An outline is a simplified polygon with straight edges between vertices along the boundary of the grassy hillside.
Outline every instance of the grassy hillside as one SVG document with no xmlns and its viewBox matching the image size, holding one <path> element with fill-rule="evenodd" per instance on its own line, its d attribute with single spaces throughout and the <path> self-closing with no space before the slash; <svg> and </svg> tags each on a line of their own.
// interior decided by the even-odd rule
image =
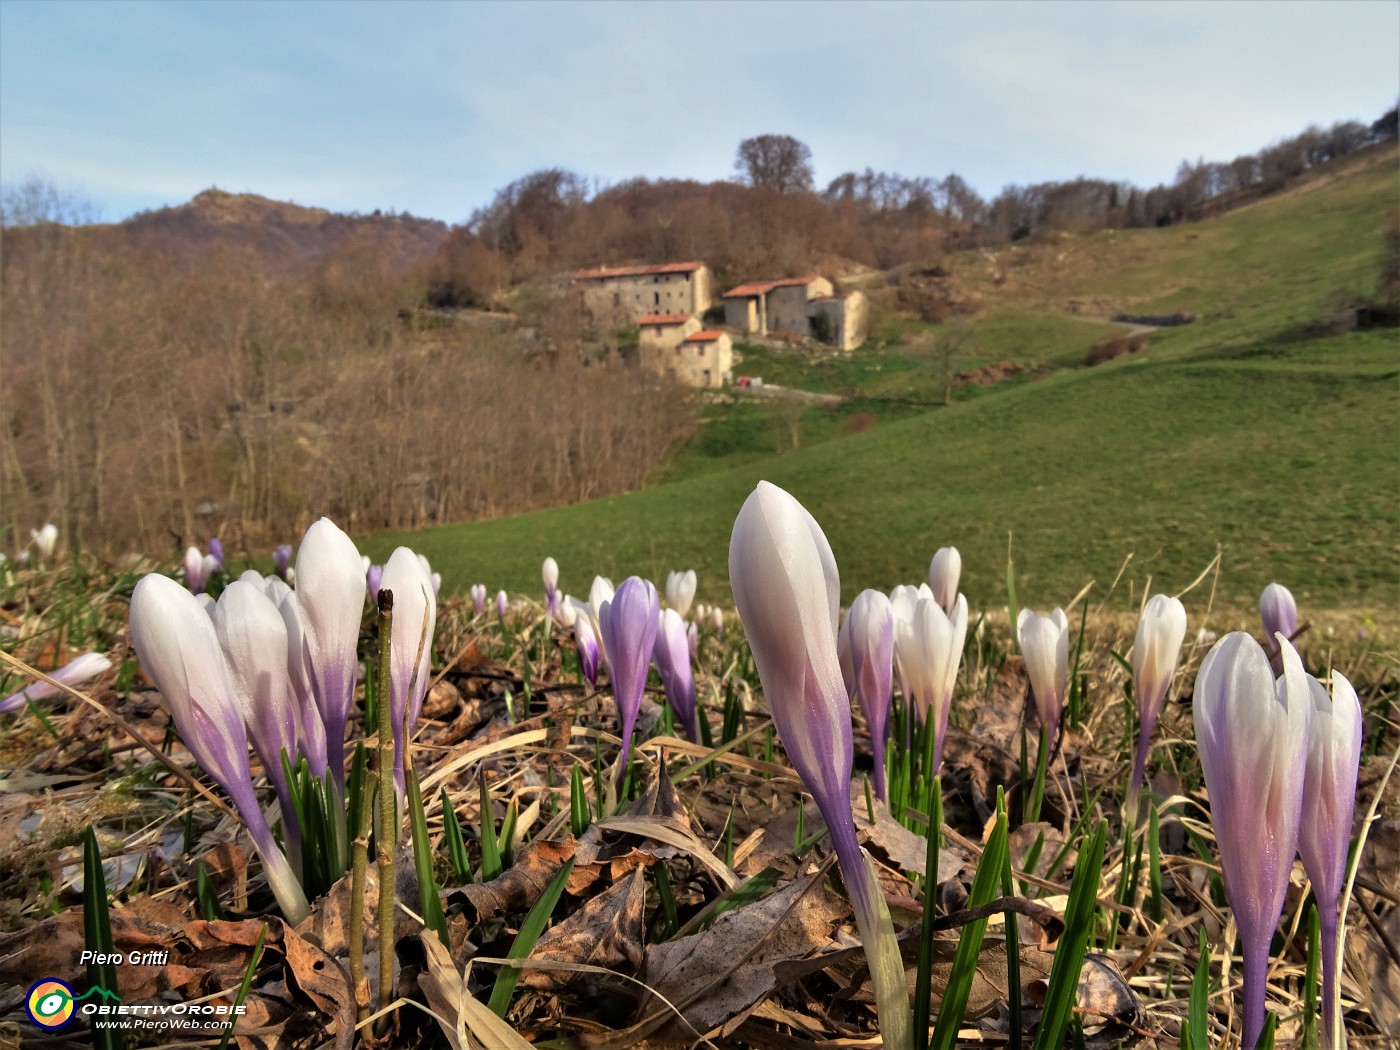
<svg viewBox="0 0 1400 1050">
<path fill-rule="evenodd" d="M 964 588 L 975 606 L 1001 603 L 1007 534 L 1012 531 L 1022 602 L 1044 606 L 1066 600 L 1092 577 L 1105 589 L 1127 555 L 1134 555 L 1123 580 L 1174 590 L 1190 581 L 1222 549 L 1221 598 L 1244 607 L 1271 578 L 1288 582 L 1304 606 L 1366 608 L 1391 621 L 1397 612 L 1397 519 L 1400 513 L 1400 361 L 1395 330 L 1326 334 L 1336 297 L 1374 292 L 1383 229 L 1398 193 L 1394 149 L 1383 160 L 1208 222 L 1162 230 L 1118 232 L 951 259 L 953 277 L 987 303 L 983 318 L 974 322 L 978 358 L 1035 363 L 1050 374 L 986 389 L 949 407 L 926 407 L 941 397 L 941 366 L 915 337 L 840 359 L 811 362 L 764 351 L 767 378 L 853 396 L 846 405 L 801 413 L 748 404 L 722 406 L 664 484 L 627 496 L 526 516 L 371 539 L 365 547 L 378 556 L 405 539 L 429 555 L 455 590 L 476 582 L 534 592 L 543 555 L 559 559 L 565 589 L 583 593 L 593 573 L 663 575 L 671 568 L 696 567 L 705 597 L 727 601 L 726 543 L 735 513 L 755 481 L 764 477 L 793 491 L 821 521 L 837 554 L 847 600 L 861 588 L 920 578 L 935 547 L 953 542 L 964 552 Z M 1119 310 L 1162 312 L 1194 311 L 1197 324 L 1155 334 L 1148 350 L 1093 369 L 1073 367 L 1089 345 L 1113 331 L 1096 319 Z"/>
</svg>

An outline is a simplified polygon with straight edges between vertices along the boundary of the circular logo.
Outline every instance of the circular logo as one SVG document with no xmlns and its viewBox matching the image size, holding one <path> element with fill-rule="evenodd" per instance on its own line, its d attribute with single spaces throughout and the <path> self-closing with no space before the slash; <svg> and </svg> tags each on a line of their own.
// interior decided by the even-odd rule
<svg viewBox="0 0 1400 1050">
<path fill-rule="evenodd" d="M 63 981 L 55 979 L 44 979 L 31 986 L 26 1001 L 27 1012 L 34 1023 L 45 1029 L 55 1030 L 65 1027 L 73 1018 L 75 1010 L 73 990 Z"/>
</svg>

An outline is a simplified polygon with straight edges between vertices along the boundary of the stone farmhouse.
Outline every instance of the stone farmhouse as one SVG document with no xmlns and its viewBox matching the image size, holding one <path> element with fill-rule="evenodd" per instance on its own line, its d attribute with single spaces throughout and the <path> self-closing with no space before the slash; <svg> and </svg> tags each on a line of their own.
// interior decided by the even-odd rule
<svg viewBox="0 0 1400 1050">
<path fill-rule="evenodd" d="M 691 386 L 711 388 L 722 386 L 733 371 L 732 339 L 727 333 L 716 330 L 702 330 L 700 320 L 693 315 L 675 314 L 652 314 L 638 319 L 640 366 L 656 374 L 666 376 Z"/>
<path fill-rule="evenodd" d="M 568 276 L 580 293 L 583 308 L 595 325 L 611 326 L 635 323 L 647 314 L 700 314 L 709 309 L 712 299 L 712 280 L 710 270 L 702 261 L 688 261 L 646 266 L 604 267 L 575 271 Z"/>
<path fill-rule="evenodd" d="M 726 325 L 743 333 L 766 335 L 783 332 L 817 338 L 842 350 L 851 350 L 861 345 L 866 337 L 868 306 L 864 293 L 854 291 L 844 296 L 836 296 L 831 282 L 824 277 L 809 275 L 778 280 L 750 282 L 731 289 L 723 294 Z"/>
</svg>

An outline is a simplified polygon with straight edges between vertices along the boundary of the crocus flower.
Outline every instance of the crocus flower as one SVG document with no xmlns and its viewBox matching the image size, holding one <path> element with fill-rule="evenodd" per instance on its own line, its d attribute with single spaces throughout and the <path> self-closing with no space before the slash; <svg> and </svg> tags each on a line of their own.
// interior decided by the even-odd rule
<svg viewBox="0 0 1400 1050">
<path fill-rule="evenodd" d="M 587 608 L 592 619 L 592 624 L 600 649 L 600 657 L 603 667 L 608 666 L 607 646 L 601 629 L 600 616 L 601 605 L 613 596 L 615 589 L 611 579 L 596 575 L 591 586 Z"/>
<path fill-rule="evenodd" d="M 666 598 L 668 606 L 673 609 L 684 619 L 689 611 L 696 592 L 697 578 L 693 569 L 682 572 L 672 572 L 668 574 L 666 585 Z"/>
<path fill-rule="evenodd" d="M 1227 896 L 1239 927 L 1243 950 L 1243 1048 L 1254 1048 L 1265 1021 L 1265 990 L 1270 942 L 1280 916 L 1297 847 L 1309 748 L 1308 739 L 1313 703 L 1308 678 L 1292 645 L 1280 636 L 1284 675 L 1276 681 L 1264 651 L 1250 635 L 1239 631 L 1227 635 L 1205 656 L 1194 687 L 1193 716 Z"/>
<path fill-rule="evenodd" d="M 1041 616 L 1023 608 L 1018 616 L 1017 633 L 1041 723 L 1046 735 L 1046 748 L 1053 749 L 1069 686 L 1068 652 L 1069 648 L 1068 621 L 1063 611 L 1057 607 L 1047 616 Z"/>
<path fill-rule="evenodd" d="M 281 544 L 274 549 L 272 556 L 276 574 L 286 582 L 291 565 L 293 550 L 291 544 Z"/>
<path fill-rule="evenodd" d="M 376 604 L 379 592 L 382 587 L 382 580 L 385 566 L 377 564 L 371 564 L 367 566 L 365 575 L 367 591 L 371 602 Z"/>
<path fill-rule="evenodd" d="M 211 619 L 200 610 L 193 596 L 168 577 L 153 573 L 142 578 L 134 589 L 130 609 L 131 641 L 143 669 L 157 687 L 190 753 L 231 799 L 249 831 L 284 917 L 295 926 L 309 914 L 306 898 L 286 858 L 272 836 L 253 789 L 245 724 L 234 681 Z"/>
<path fill-rule="evenodd" d="M 417 722 L 429 684 L 433 638 L 436 624 L 436 601 L 429 576 L 423 570 L 422 563 L 408 547 L 398 547 L 383 568 L 382 588 L 393 593 L 393 611 L 390 658 L 391 680 L 391 717 L 393 722 L 396 785 L 401 794 L 405 789 L 404 768 L 405 732 L 410 731 Z"/>
<path fill-rule="evenodd" d="M 669 704 L 679 719 L 688 739 L 694 743 L 699 743 L 698 726 L 696 715 L 696 690 L 691 664 L 693 654 L 690 650 L 686 624 L 676 609 L 669 608 L 660 612 L 659 624 L 655 638 L 653 654 Z"/>
<path fill-rule="evenodd" d="M 850 898 L 874 983 L 882 1036 L 888 1047 L 910 1046 L 910 1019 L 903 967 L 882 892 L 857 839 L 850 803 L 853 745 L 850 708 L 835 649 L 839 606 L 839 574 L 831 548 L 816 521 L 790 493 L 761 481 L 738 513 L 731 537 L 728 568 L 736 607 L 746 633 L 780 741 L 824 818 Z"/>
<path fill-rule="evenodd" d="M 947 614 L 932 595 L 928 593 L 917 600 L 911 625 L 895 640 L 898 656 L 910 693 L 908 699 L 922 722 L 932 721 L 934 736 L 934 772 L 939 770 L 955 684 L 964 646 L 967 622 L 966 598 L 959 593 L 954 604 L 952 615 Z"/>
<path fill-rule="evenodd" d="M 558 599 L 554 613 L 554 618 L 560 627 L 566 630 L 572 630 L 579 614 L 575 600 L 571 596 L 563 595 Z"/>
<path fill-rule="evenodd" d="M 596 688 L 599 662 L 599 647 L 597 637 L 594 631 L 592 617 L 581 613 L 576 616 L 573 628 L 582 672 L 590 687 Z"/>
<path fill-rule="evenodd" d="M 481 615 L 485 610 L 487 591 L 485 585 L 481 583 L 473 584 L 470 591 L 475 615 Z"/>
<path fill-rule="evenodd" d="M 617 778 L 619 783 L 628 766 L 632 736 L 640 709 L 659 622 L 659 596 L 650 581 L 634 576 L 624 581 L 610 598 L 602 602 L 598 612 L 604 647 L 608 655 L 610 679 L 620 719 L 623 748 L 619 761 Z"/>
<path fill-rule="evenodd" d="M 723 610 L 716 606 L 709 610 L 710 619 L 713 629 L 718 633 L 722 633 L 724 625 L 724 617 Z"/>
<path fill-rule="evenodd" d="M 687 625 L 686 633 L 686 637 L 690 659 L 694 660 L 698 658 L 699 636 L 698 626 L 693 622 Z"/>
<path fill-rule="evenodd" d="M 1135 812 L 1134 802 L 1143 783 L 1152 734 L 1166 698 L 1178 661 L 1187 626 L 1187 619 L 1184 607 L 1178 599 L 1160 594 L 1152 597 L 1144 606 L 1135 638 L 1132 655 L 1133 685 L 1140 726 L 1139 736 L 1129 793 L 1129 808 Z"/>
<path fill-rule="evenodd" d="M 225 555 L 223 545 L 219 538 L 215 537 L 210 539 L 208 546 L 209 548 L 209 556 L 214 559 L 215 565 L 214 567 L 215 571 L 222 571 L 225 566 Z"/>
<path fill-rule="evenodd" d="M 327 763 L 334 785 L 343 798 L 345 728 L 352 703 L 358 665 L 357 647 L 366 591 L 365 571 L 353 540 L 324 516 L 308 529 L 297 553 L 295 587 L 312 689 L 326 737 Z"/>
<path fill-rule="evenodd" d="M 509 610 L 509 603 L 507 594 L 505 590 L 499 590 L 496 596 L 495 605 L 497 616 L 501 619 L 505 618 Z"/>
<path fill-rule="evenodd" d="M 948 615 L 952 615 L 959 594 L 958 587 L 961 571 L 961 556 L 956 547 L 946 547 L 938 550 L 931 561 L 929 571 L 929 584 L 935 599 Z"/>
<path fill-rule="evenodd" d="M 196 546 L 190 545 L 184 555 L 183 564 L 186 584 L 191 593 L 202 593 L 207 587 L 209 578 L 214 568 L 212 558 L 206 558 Z"/>
<path fill-rule="evenodd" d="M 542 564 L 542 579 L 545 589 L 547 613 L 552 617 L 556 615 L 559 599 L 558 585 L 559 573 L 559 567 L 554 557 L 546 557 Z"/>
<path fill-rule="evenodd" d="M 1266 585 L 1260 597 L 1260 612 L 1264 630 L 1265 646 L 1276 674 L 1282 670 L 1279 648 L 1274 639 L 1277 633 L 1291 641 L 1298 631 L 1298 614 L 1294 597 L 1286 587 L 1276 582 Z"/>
<path fill-rule="evenodd" d="M 229 585 L 222 593 L 211 615 L 217 639 L 227 661 L 248 736 L 277 794 L 283 821 L 290 842 L 299 842 L 299 830 L 283 764 L 283 754 L 294 765 L 298 753 L 297 702 L 288 671 L 288 632 L 280 610 L 259 586 L 240 578 Z"/>
<path fill-rule="evenodd" d="M 98 677 L 111 668 L 111 662 L 104 654 L 90 651 L 75 658 L 63 666 L 49 673 L 49 677 L 65 686 L 76 687 Z M 0 714 L 12 712 L 25 706 L 26 702 L 50 698 L 60 695 L 63 690 L 44 681 L 35 681 L 23 689 L 0 701 Z"/>
<path fill-rule="evenodd" d="M 1332 698 L 1315 678 L 1308 679 L 1313 705 L 1303 797 L 1298 849 L 1317 901 L 1321 934 L 1325 1046 L 1340 1045 L 1338 904 L 1346 872 L 1363 736 L 1362 710 L 1354 687 L 1340 672 L 1332 670 Z"/>
<path fill-rule="evenodd" d="M 47 559 L 52 556 L 56 547 L 58 536 L 57 526 L 51 523 L 47 523 L 37 530 L 31 530 L 31 538 L 41 558 Z"/>
<path fill-rule="evenodd" d="M 892 694 L 894 646 L 894 612 L 888 597 L 881 592 L 867 589 L 859 594 L 852 605 L 846 623 L 852 687 L 849 691 L 859 699 L 871 737 L 874 765 L 874 786 L 876 794 L 883 802 L 886 798 L 885 747 Z"/>
<path fill-rule="evenodd" d="M 328 767 L 325 729 L 312 686 L 308 654 L 297 595 L 289 588 L 277 601 L 279 610 L 287 630 L 288 643 L 287 658 L 287 673 L 298 703 L 297 729 L 298 733 L 298 751 L 307 761 L 311 773 L 318 778 L 324 778 Z"/>
<path fill-rule="evenodd" d="M 429 559 L 424 555 L 419 552 L 416 556 L 426 576 L 430 582 L 433 595 L 435 599 L 439 596 L 441 584 L 441 574 L 433 571 Z"/>
</svg>

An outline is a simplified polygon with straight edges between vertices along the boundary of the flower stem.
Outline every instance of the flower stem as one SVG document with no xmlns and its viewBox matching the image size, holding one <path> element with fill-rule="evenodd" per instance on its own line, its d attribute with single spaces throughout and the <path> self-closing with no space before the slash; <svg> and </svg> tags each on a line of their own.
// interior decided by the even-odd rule
<svg viewBox="0 0 1400 1050">
<path fill-rule="evenodd" d="M 392 718 L 389 687 L 393 605 L 393 593 L 383 588 L 378 595 L 379 623 L 379 667 L 380 687 L 378 709 L 379 824 L 377 837 L 379 948 L 379 979 L 378 1010 L 384 1010 L 390 1000 L 394 953 L 393 924 L 395 889 L 394 855 L 397 844 L 397 831 Z"/>
</svg>

